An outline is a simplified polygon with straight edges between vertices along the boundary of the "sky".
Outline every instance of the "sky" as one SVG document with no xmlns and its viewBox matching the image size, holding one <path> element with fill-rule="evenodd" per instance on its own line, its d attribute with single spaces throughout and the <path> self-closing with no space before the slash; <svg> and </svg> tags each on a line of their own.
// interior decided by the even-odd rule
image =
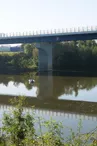
<svg viewBox="0 0 97 146">
<path fill-rule="evenodd" d="M 19 32 L 28 31 L 47 30 L 60 29 L 65 28 L 63 29 L 70 28 L 74 28 L 86 26 L 97 26 L 97 18 L 96 20 L 97 14 L 97 0 L 0 0 L 0 33 Z"/>
</svg>

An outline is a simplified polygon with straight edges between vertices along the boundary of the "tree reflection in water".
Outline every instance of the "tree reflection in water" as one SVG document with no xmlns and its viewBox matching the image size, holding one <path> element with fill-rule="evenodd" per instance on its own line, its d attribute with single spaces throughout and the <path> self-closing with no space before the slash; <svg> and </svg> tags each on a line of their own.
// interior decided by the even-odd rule
<svg viewBox="0 0 97 146">
<path fill-rule="evenodd" d="M 46 90 L 43 88 L 39 88 L 42 86 L 44 87 L 46 86 L 47 90 L 49 88 L 53 88 L 52 97 L 50 97 L 56 99 L 60 96 L 64 94 L 68 95 L 72 95 L 74 92 L 75 96 L 78 96 L 79 92 L 79 90 L 84 90 L 84 89 L 88 91 L 89 90 L 90 90 L 96 86 L 97 84 L 97 78 L 95 77 L 71 77 L 57 76 L 53 76 L 50 80 L 53 80 L 48 84 L 48 81 L 49 83 L 48 76 L 42 75 L 44 76 L 39 76 L 35 74 L 37 73 L 24 73 L 26 74 L 16 75 L 0 75 L 0 84 L 5 84 L 3 85 L 8 86 L 8 83 L 11 81 L 13 81 L 15 86 L 18 87 L 19 84 L 22 83 L 23 83 L 28 90 L 32 89 L 33 88 L 33 84 L 29 84 L 28 80 L 30 79 L 34 79 L 35 81 L 34 86 L 38 87 L 39 90 Z M 44 83 L 47 84 L 47 85 L 44 86 Z M 52 85 L 49 84 L 51 83 Z M 41 79 L 42 77 L 42 81 Z M 45 91 L 41 91 L 43 92 Z M 44 96 L 43 98 L 45 98 Z"/>
</svg>

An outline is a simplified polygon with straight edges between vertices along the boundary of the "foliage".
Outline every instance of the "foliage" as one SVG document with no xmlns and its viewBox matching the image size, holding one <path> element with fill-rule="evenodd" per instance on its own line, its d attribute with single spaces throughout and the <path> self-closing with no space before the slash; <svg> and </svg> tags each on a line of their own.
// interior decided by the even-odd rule
<svg viewBox="0 0 97 146">
<path fill-rule="evenodd" d="M 4 73 L 12 72 L 13 71 L 17 72 L 24 71 L 28 71 L 32 69 L 37 69 L 38 64 L 37 59 L 38 61 L 37 56 L 35 59 L 31 54 L 29 57 L 29 54 L 21 53 L 14 53 L 10 55 L 10 53 L 6 54 L 0 54 L 0 71 Z"/>
<path fill-rule="evenodd" d="M 58 145 L 56 146 L 63 146 L 63 142 L 64 144 L 63 139 L 64 141 L 62 129 L 63 129 L 62 123 L 58 122 L 60 123 L 58 123 L 52 119 L 48 121 L 46 121 L 44 122 L 44 126 L 47 127 L 47 132 L 43 135 L 44 143 L 48 146 L 52 145 L 54 146 Z"/>
<path fill-rule="evenodd" d="M 24 51 L 24 53 L 30 56 L 30 54 L 31 56 L 34 48 L 34 45 L 30 44 L 23 44 L 22 47 Z"/>
<path fill-rule="evenodd" d="M 78 71 L 85 70 L 90 70 L 92 69 L 97 70 L 97 42 L 94 40 L 89 40 L 85 41 L 75 41 L 56 43 L 54 47 L 54 55 L 53 59 L 54 69 L 63 70 L 80 70 Z"/>
<path fill-rule="evenodd" d="M 13 101 L 12 99 L 11 102 L 12 104 L 16 104 L 14 108 L 15 109 L 11 111 L 11 115 L 9 117 L 9 114 L 4 114 L 3 122 L 3 126 L 2 129 L 5 134 L 6 132 L 6 139 L 10 139 L 9 144 L 9 145 L 12 144 L 17 144 L 15 145 L 23 144 L 23 140 L 27 138 L 29 139 L 31 137 L 33 141 L 35 132 L 34 125 L 34 117 L 28 113 L 26 114 L 24 114 L 23 110 L 23 106 L 25 103 L 25 98 L 23 97 L 19 98 L 18 101 L 15 97 Z"/>
<path fill-rule="evenodd" d="M 50 120 L 46 121 L 43 119 L 42 120 L 39 116 L 36 120 L 34 116 L 34 110 L 32 106 L 32 112 L 26 112 L 24 106 L 24 105 L 26 106 L 27 105 L 26 98 L 22 96 L 21 97 L 15 98 L 10 101 L 14 107 L 13 106 L 12 110 L 7 113 L 4 114 L 3 121 L 3 125 L 0 130 L 0 146 L 41 146 L 95 146 L 97 143 L 96 144 L 96 140 L 94 137 L 95 131 L 97 131 L 97 128 L 96 128 L 89 133 L 85 134 L 81 134 L 82 122 L 80 119 L 77 130 L 77 134 L 76 132 L 75 134 L 71 128 L 69 128 L 71 133 L 67 140 L 63 138 L 63 132 L 62 132 L 64 127 L 63 127 L 62 123 L 54 121 L 52 118 Z M 35 129 L 35 123 L 37 123 L 39 128 L 39 130 L 38 134 L 36 134 L 37 132 Z M 88 141 L 91 136 L 93 140 L 92 141 L 94 142 L 88 143 Z M 43 127 L 45 127 L 46 128 L 46 132 L 43 132 Z"/>
</svg>

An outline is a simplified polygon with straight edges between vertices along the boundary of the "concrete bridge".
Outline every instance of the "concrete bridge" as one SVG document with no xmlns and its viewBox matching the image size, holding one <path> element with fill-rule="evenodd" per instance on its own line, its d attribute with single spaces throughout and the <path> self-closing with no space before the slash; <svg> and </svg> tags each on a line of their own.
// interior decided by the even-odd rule
<svg viewBox="0 0 97 146">
<path fill-rule="evenodd" d="M 70 41 L 75 40 L 73 41 L 80 40 L 86 40 L 97 39 L 97 27 L 93 28 L 92 26 L 91 28 L 87 27 L 88 28 L 84 28 L 80 29 L 81 28 L 76 29 L 64 30 L 65 29 L 60 30 L 48 31 L 33 32 L 25 33 L 11 33 L 7 34 L 1 33 L 0 36 L 0 44 L 8 44 L 25 43 L 31 43 L 36 42 L 36 46 L 39 50 L 39 71 L 52 70 L 53 68 L 52 64 L 53 47 L 53 43 L 56 42 L 66 41 Z"/>
</svg>

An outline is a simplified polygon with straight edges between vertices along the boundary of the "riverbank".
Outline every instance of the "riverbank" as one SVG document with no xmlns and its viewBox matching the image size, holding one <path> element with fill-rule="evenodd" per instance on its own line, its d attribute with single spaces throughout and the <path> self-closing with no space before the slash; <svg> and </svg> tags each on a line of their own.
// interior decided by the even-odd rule
<svg viewBox="0 0 97 146">
<path fill-rule="evenodd" d="M 49 76 L 47 75 L 60 76 L 66 76 L 79 77 L 97 77 L 97 70 L 87 70 L 83 71 L 85 70 L 80 71 L 76 70 L 57 70 L 53 69 L 52 71 L 41 71 L 39 72 L 36 68 L 36 75 L 42 75 Z"/>
</svg>

